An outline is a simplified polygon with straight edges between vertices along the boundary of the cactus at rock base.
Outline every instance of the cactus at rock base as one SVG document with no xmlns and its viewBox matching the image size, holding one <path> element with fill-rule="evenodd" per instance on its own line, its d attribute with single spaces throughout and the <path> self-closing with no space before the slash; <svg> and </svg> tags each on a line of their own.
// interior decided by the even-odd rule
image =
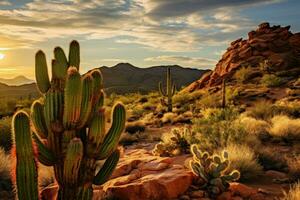
<svg viewBox="0 0 300 200">
<path fill-rule="evenodd" d="M 195 144 L 191 146 L 191 151 L 193 155 L 193 159 L 190 162 L 190 167 L 193 173 L 199 177 L 205 183 L 201 187 L 208 190 L 209 194 L 213 197 L 215 197 L 228 189 L 229 185 L 229 182 L 237 180 L 240 178 L 240 172 L 236 170 L 231 171 L 229 173 L 227 169 L 230 164 L 228 158 L 228 153 L 224 151 L 222 156 L 216 155 L 211 155 L 207 152 L 202 152 Z"/>
<path fill-rule="evenodd" d="M 171 76 L 171 70 L 169 66 L 167 69 L 166 90 L 164 91 L 162 88 L 162 84 L 163 83 L 159 82 L 159 93 L 160 93 L 162 97 L 167 97 L 167 101 L 165 104 L 165 102 L 162 98 L 162 104 L 165 105 L 166 103 L 168 110 L 168 112 L 172 112 L 172 98 L 175 93 L 176 89 L 175 84 L 173 84 Z"/>
<path fill-rule="evenodd" d="M 83 200 L 91 200 L 93 196 L 93 184 L 100 185 L 106 182 L 112 173 L 118 162 L 120 154 L 117 148 L 120 136 L 123 131 L 125 126 L 126 116 L 125 108 L 121 103 L 117 103 L 112 110 L 112 121 L 110 129 L 106 132 L 105 123 L 105 111 L 103 105 L 104 97 L 101 72 L 97 69 L 92 70 L 81 76 L 79 73 L 80 57 L 79 59 L 79 42 L 73 41 L 70 45 L 69 59 L 67 59 L 62 49 L 59 47 L 54 48 L 54 60 L 52 60 L 52 78 L 50 82 L 49 80 L 46 60 L 44 52 L 40 51 L 36 54 L 36 75 L 38 88 L 43 95 L 44 100 L 37 100 L 32 104 L 30 118 L 23 110 L 16 113 L 13 119 L 13 129 L 15 145 L 16 165 L 12 172 L 17 190 L 18 196 L 25 200 L 34 200 L 39 199 L 38 185 L 37 180 L 37 165 L 38 161 L 47 166 L 53 166 L 56 180 L 59 186 L 57 199 L 62 200 L 80 199 Z M 97 160 L 106 160 L 101 169 L 96 173 L 96 164 Z"/>
</svg>

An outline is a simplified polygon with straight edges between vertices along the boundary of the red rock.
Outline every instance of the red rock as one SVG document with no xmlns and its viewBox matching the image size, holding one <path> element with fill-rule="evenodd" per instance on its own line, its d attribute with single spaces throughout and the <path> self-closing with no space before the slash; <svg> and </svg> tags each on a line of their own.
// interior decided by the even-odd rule
<svg viewBox="0 0 300 200">
<path fill-rule="evenodd" d="M 230 192 L 224 192 L 215 199 L 217 200 L 232 200 L 232 196 Z"/>
<path fill-rule="evenodd" d="M 273 170 L 267 170 L 265 174 L 269 177 L 275 179 L 283 179 L 288 178 L 288 175 L 282 172 L 277 171 Z"/>
<path fill-rule="evenodd" d="M 230 186 L 229 190 L 231 191 L 233 195 L 238 195 L 244 198 L 248 198 L 253 195 L 257 194 L 257 190 L 248 186 L 245 185 L 241 183 L 231 183 Z"/>
</svg>

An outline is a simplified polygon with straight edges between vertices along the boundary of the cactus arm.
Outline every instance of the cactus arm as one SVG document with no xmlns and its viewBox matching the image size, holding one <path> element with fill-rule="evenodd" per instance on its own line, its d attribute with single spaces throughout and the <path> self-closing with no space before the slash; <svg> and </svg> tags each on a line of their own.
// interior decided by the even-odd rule
<svg viewBox="0 0 300 200">
<path fill-rule="evenodd" d="M 46 93 L 50 87 L 50 83 L 48 74 L 48 70 L 47 66 L 46 57 L 44 53 L 41 50 L 37 52 L 35 56 L 35 75 L 38 88 L 41 93 Z"/>
<path fill-rule="evenodd" d="M 65 105 L 64 110 L 63 123 L 65 128 L 68 129 L 74 128 L 79 125 L 80 113 L 81 107 L 81 103 L 82 97 L 81 99 L 82 85 L 82 81 L 80 75 L 78 71 L 75 67 L 71 67 L 68 69 L 68 73 L 65 88 Z"/>
<path fill-rule="evenodd" d="M 32 122 L 34 128 L 34 132 L 36 132 L 39 136 L 43 138 L 47 138 L 48 133 L 46 124 L 45 120 L 43 107 L 42 103 L 38 100 L 34 101 L 31 107 L 31 111 L 30 118 Z"/>
<path fill-rule="evenodd" d="M 89 127 L 88 137 L 87 152 L 89 154 L 96 151 L 96 154 L 99 149 L 100 144 L 104 141 L 103 140 L 105 135 L 105 111 L 104 109 L 100 109 L 94 116 Z"/>
<path fill-rule="evenodd" d="M 68 62 L 64 52 L 61 47 L 56 47 L 54 50 L 54 56 L 56 64 L 55 69 L 52 69 L 52 70 L 57 78 L 62 79 L 64 79 L 66 75 L 68 67 Z"/>
<path fill-rule="evenodd" d="M 15 175 L 15 183 L 19 199 L 26 200 L 39 200 L 38 185 L 37 163 L 35 157 L 36 152 L 32 142 L 31 133 L 30 129 L 29 116 L 23 111 L 18 111 L 14 116 L 12 122 L 12 128 L 13 136 L 16 158 L 16 164 L 15 168 L 12 173 Z"/>
<path fill-rule="evenodd" d="M 67 148 L 66 159 L 65 157 L 64 166 L 64 180 L 66 184 L 71 185 L 76 185 L 77 183 L 78 178 L 78 174 L 81 162 L 83 155 L 83 145 L 80 139 L 79 138 L 75 138 L 71 140 Z"/>
<path fill-rule="evenodd" d="M 45 144 L 44 144 L 36 133 L 33 133 L 33 140 L 34 140 L 37 147 L 38 153 L 38 160 L 44 165 L 49 166 L 53 166 L 56 162 L 56 158 L 51 150 L 46 147 Z"/>
<path fill-rule="evenodd" d="M 69 66 L 72 66 L 77 68 L 77 70 L 79 70 L 80 60 L 80 50 L 79 43 L 75 40 L 70 43 L 69 54 Z"/>
<path fill-rule="evenodd" d="M 171 97 L 172 96 L 176 93 L 176 85 L 174 84 L 173 84 Z"/>
<path fill-rule="evenodd" d="M 102 78 L 102 74 L 101 74 L 100 70 L 96 69 L 90 72 L 92 77 L 93 77 L 93 93 L 94 91 L 93 99 L 93 103 L 92 101 L 93 106 L 97 103 L 99 99 L 101 94 L 100 92 L 102 92 L 101 90 L 103 86 Z"/>
<path fill-rule="evenodd" d="M 93 86 L 92 88 L 93 83 L 93 79 L 91 75 L 87 74 L 82 79 L 82 95 L 80 119 L 78 120 L 80 121 L 79 128 L 80 128 L 84 127 L 89 119 L 92 109 L 93 91 Z"/>
<path fill-rule="evenodd" d="M 107 158 L 104 164 L 100 170 L 99 171 L 94 178 L 93 183 L 96 185 L 101 185 L 107 181 L 111 175 L 113 171 L 117 165 L 118 162 L 120 157 L 120 153 L 119 150 L 116 150 Z"/>
<path fill-rule="evenodd" d="M 117 146 L 120 136 L 124 129 L 126 120 L 126 113 L 125 108 L 121 103 L 117 103 L 114 107 L 113 109 L 112 120 L 112 124 L 110 129 L 105 137 L 100 149 L 98 159 L 102 159 L 105 158 L 111 154 Z"/>
<path fill-rule="evenodd" d="M 163 83 L 159 82 L 159 86 L 158 89 L 159 87 L 159 92 L 161 96 L 166 96 L 166 94 L 162 88 L 162 84 Z"/>
</svg>

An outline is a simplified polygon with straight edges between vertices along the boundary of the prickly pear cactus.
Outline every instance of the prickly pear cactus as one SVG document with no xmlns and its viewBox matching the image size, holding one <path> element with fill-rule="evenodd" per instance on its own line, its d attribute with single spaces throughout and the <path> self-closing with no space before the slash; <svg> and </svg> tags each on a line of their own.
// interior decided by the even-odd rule
<svg viewBox="0 0 300 200">
<path fill-rule="evenodd" d="M 32 200 L 39 199 L 39 194 L 37 185 L 37 166 L 36 157 L 40 163 L 48 166 L 53 166 L 56 180 L 59 186 L 57 199 L 64 200 L 78 199 L 87 200 L 92 199 L 93 193 L 92 184 L 99 185 L 105 183 L 115 168 L 119 159 L 119 152 L 117 148 L 120 136 L 124 128 L 126 115 L 125 109 L 122 104 L 118 103 L 112 108 L 112 121 L 110 129 L 107 132 L 105 126 L 106 121 L 105 116 L 105 110 L 103 106 L 104 95 L 102 81 L 102 75 L 98 69 L 92 70 L 81 76 L 79 72 L 80 59 L 79 46 L 78 41 L 71 41 L 68 60 L 63 50 L 59 47 L 54 48 L 54 58 L 52 61 L 52 76 L 51 81 L 49 78 L 46 57 L 42 51 L 38 51 L 35 58 L 35 70 L 37 85 L 39 90 L 43 96 L 43 100 L 36 100 L 32 105 L 29 117 L 24 111 L 17 112 L 14 116 L 13 121 L 13 138 L 15 146 L 16 166 L 12 173 L 15 180 L 18 196 L 25 200 Z M 106 160 L 100 171 L 96 172 L 96 160 Z"/>
<path fill-rule="evenodd" d="M 163 106 L 167 104 L 168 112 L 172 112 L 172 106 L 173 108 L 172 102 L 172 98 L 176 91 L 176 87 L 175 84 L 173 84 L 171 76 L 171 70 L 169 66 L 167 69 L 167 72 L 166 87 L 165 92 L 162 87 L 162 83 L 160 81 L 159 84 L 159 91 L 160 95 L 164 98 L 165 96 L 167 99 L 167 103 L 163 98 L 162 101 Z"/>
<path fill-rule="evenodd" d="M 190 167 L 193 173 L 199 177 L 204 183 L 201 187 L 207 190 L 211 196 L 211 197 L 215 197 L 228 189 L 229 185 L 229 182 L 238 180 L 240 177 L 240 171 L 234 170 L 231 172 L 226 172 L 229 165 L 228 153 L 224 151 L 222 156 L 216 155 L 211 155 L 207 152 L 202 152 L 195 144 L 191 146 L 191 151 L 193 155 L 193 159 L 190 162 Z"/>
</svg>

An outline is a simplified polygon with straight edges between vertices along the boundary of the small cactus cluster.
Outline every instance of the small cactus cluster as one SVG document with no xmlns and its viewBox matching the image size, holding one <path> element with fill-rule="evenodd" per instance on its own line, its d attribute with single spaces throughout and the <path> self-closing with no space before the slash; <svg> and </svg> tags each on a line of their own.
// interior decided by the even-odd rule
<svg viewBox="0 0 300 200">
<path fill-rule="evenodd" d="M 174 95 L 176 91 L 176 87 L 172 80 L 171 75 L 171 70 L 169 66 L 167 69 L 166 90 L 164 91 L 162 87 L 162 83 L 160 81 L 159 84 L 159 92 L 162 97 L 163 97 L 161 101 L 163 106 L 165 105 L 167 106 L 167 110 L 168 112 L 172 112 L 172 106 L 173 108 L 172 102 L 172 98 Z M 165 102 L 164 98 L 166 97 L 167 98 L 167 102 Z"/>
<path fill-rule="evenodd" d="M 200 187 L 207 190 L 211 197 L 214 197 L 218 195 L 227 190 L 229 186 L 229 182 L 238 180 L 240 177 L 240 172 L 236 170 L 229 172 L 228 171 L 229 162 L 228 158 L 228 154 L 225 150 L 222 154 L 222 156 L 216 155 L 211 155 L 207 152 L 203 152 L 198 148 L 196 144 L 191 145 L 191 151 L 193 155 L 193 159 L 190 162 L 190 167 L 193 173 L 201 179 L 203 183 Z"/>
<path fill-rule="evenodd" d="M 170 133 L 165 134 L 162 141 L 160 143 L 156 144 L 154 150 L 153 148 L 153 153 L 154 155 L 165 156 L 174 156 L 182 154 L 189 153 L 190 147 L 189 138 L 191 138 L 193 133 L 187 128 L 183 128 L 185 129 L 172 129 Z"/>
<path fill-rule="evenodd" d="M 112 109 L 112 121 L 110 129 L 106 133 L 105 124 L 106 122 L 103 104 L 104 97 L 102 81 L 102 75 L 98 69 L 92 70 L 81 76 L 79 72 L 80 59 L 79 46 L 78 41 L 72 41 L 70 45 L 69 55 L 68 60 L 64 52 L 59 46 L 54 49 L 54 58 L 52 61 L 52 77 L 51 81 L 49 80 L 47 64 L 45 54 L 41 51 L 37 51 L 35 59 L 35 71 L 37 84 L 38 88 L 42 95 L 42 98 L 33 102 L 31 109 L 30 115 L 23 111 L 18 111 L 14 116 L 12 122 L 14 147 L 15 163 L 12 174 L 16 188 L 18 198 L 25 200 L 35 200 L 40 199 L 40 193 L 38 190 L 38 161 L 44 165 L 49 166 L 53 166 L 56 180 L 59 186 L 57 197 L 60 200 L 71 200 L 76 199 L 87 200 L 91 200 L 93 195 L 93 185 L 101 185 L 109 178 L 117 164 L 120 154 L 117 148 L 120 136 L 124 128 L 126 119 L 126 114 L 124 106 L 118 102 Z M 96 162 L 99 160 L 106 160 L 100 170 L 96 171 Z"/>
</svg>

